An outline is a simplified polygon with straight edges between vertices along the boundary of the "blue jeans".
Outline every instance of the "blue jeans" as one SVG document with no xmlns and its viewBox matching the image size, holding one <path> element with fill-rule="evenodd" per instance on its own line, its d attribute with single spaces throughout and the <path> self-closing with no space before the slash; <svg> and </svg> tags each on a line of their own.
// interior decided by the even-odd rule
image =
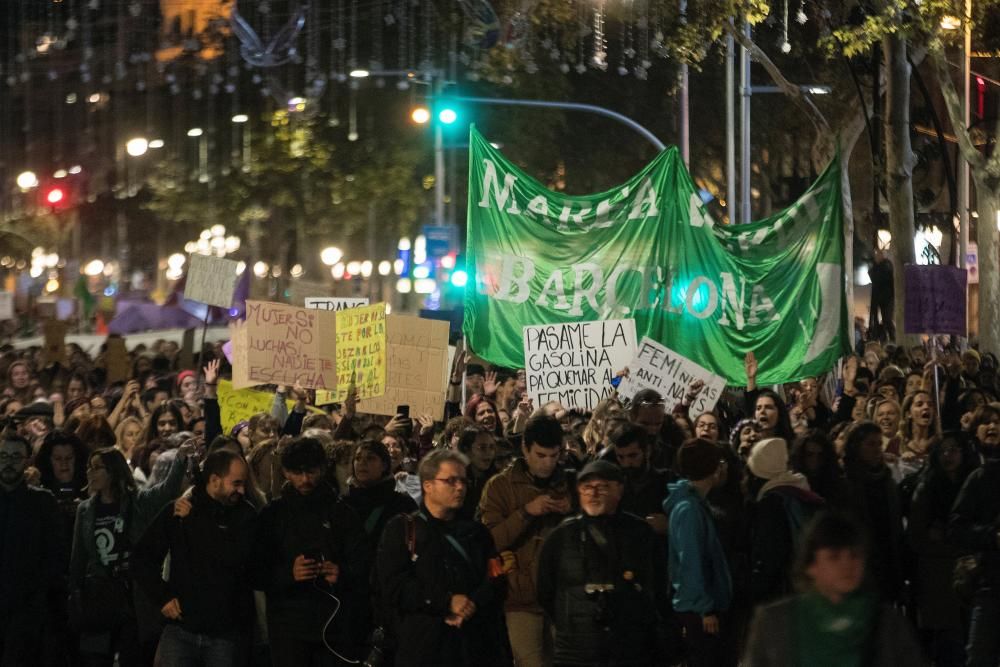
<svg viewBox="0 0 1000 667">
<path fill-rule="evenodd" d="M 236 663 L 238 642 L 236 635 L 212 636 L 190 632 L 176 625 L 166 626 L 161 636 L 159 647 L 160 663 L 161 667 L 233 667 Z"/>
</svg>

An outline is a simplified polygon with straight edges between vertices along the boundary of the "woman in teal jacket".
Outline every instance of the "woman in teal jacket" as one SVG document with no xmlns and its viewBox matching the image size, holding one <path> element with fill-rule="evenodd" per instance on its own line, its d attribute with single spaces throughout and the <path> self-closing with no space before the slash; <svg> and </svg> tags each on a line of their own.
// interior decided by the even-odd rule
<svg viewBox="0 0 1000 667">
<path fill-rule="evenodd" d="M 77 509 L 71 558 L 69 583 L 71 599 L 70 607 L 81 635 L 81 655 L 85 665 L 112 665 L 117 651 L 119 667 L 129 667 L 140 663 L 138 632 L 129 575 L 129 552 L 160 510 L 180 495 L 187 465 L 187 450 L 179 451 L 165 480 L 147 489 L 138 489 L 127 462 L 119 450 L 112 448 L 96 450 L 89 458 L 87 468 L 89 498 L 83 501 Z"/>
</svg>

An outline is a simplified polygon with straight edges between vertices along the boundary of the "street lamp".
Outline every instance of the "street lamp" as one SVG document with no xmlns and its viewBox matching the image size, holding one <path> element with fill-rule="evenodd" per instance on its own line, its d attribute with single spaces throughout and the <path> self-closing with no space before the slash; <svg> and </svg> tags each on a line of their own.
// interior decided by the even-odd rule
<svg viewBox="0 0 1000 667">
<path fill-rule="evenodd" d="M 193 138 L 200 137 L 204 134 L 202 128 L 196 127 L 187 130 L 187 136 Z"/>
<path fill-rule="evenodd" d="M 147 139 L 142 137 L 136 137 L 127 141 L 126 146 L 126 152 L 133 157 L 139 157 L 145 154 L 149 147 L 149 143 Z"/>
<path fill-rule="evenodd" d="M 38 178 L 34 172 L 28 170 L 19 174 L 16 179 L 16 183 L 21 190 L 28 190 L 37 187 L 39 184 Z"/>
<path fill-rule="evenodd" d="M 321 260 L 326 266 L 332 266 L 338 263 L 344 255 L 338 247 L 331 246 L 323 249 L 320 254 Z"/>
<path fill-rule="evenodd" d="M 364 78 L 368 78 L 371 74 L 369 70 L 361 68 L 355 68 L 349 72 L 349 77 L 359 79 Z"/>
</svg>

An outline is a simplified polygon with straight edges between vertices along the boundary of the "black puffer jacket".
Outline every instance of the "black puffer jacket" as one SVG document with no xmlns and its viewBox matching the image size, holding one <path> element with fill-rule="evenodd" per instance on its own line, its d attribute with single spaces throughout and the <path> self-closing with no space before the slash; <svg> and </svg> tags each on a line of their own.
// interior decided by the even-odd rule
<svg viewBox="0 0 1000 667">
<path fill-rule="evenodd" d="M 58 582 L 60 574 L 59 554 L 66 549 L 61 543 L 56 501 L 49 491 L 22 483 L 11 492 L 0 491 L 0 630 L 6 630 L 15 619 L 26 628 L 39 625 L 45 610 L 45 596 L 49 588 Z"/>
<path fill-rule="evenodd" d="M 484 667 L 510 664 L 501 617 L 502 595 L 506 585 L 502 579 L 489 579 L 486 562 L 497 554 L 489 532 L 482 524 L 462 519 L 445 521 L 434 518 L 423 506 L 419 512 L 393 518 L 386 527 L 378 552 L 377 568 L 381 596 L 397 614 L 392 625 L 397 649 L 395 667 Z M 476 613 L 458 628 L 446 624 L 451 598 L 455 594 L 467 595 L 476 605 Z M 408 534 L 414 536 L 413 555 L 408 545 Z M 461 546 L 464 554 L 449 541 L 449 536 Z"/>
<path fill-rule="evenodd" d="M 243 630 L 252 621 L 254 608 L 250 575 L 257 518 L 253 508 L 245 499 L 233 506 L 225 506 L 209 497 L 202 489 L 196 488 L 192 496 L 192 509 L 189 516 L 182 518 L 175 516 L 173 505 L 166 506 L 146 531 L 132 553 L 131 564 L 134 578 L 158 609 L 174 598 L 179 599 L 183 618 L 176 623 L 189 632 L 216 635 Z M 168 552 L 170 556 L 169 581 L 162 579 L 163 562 Z"/>
<path fill-rule="evenodd" d="M 361 522 L 366 536 L 365 561 L 373 565 L 375 553 L 383 531 L 389 520 L 398 515 L 416 511 L 417 505 L 409 495 L 395 491 L 396 479 L 389 477 L 369 487 L 349 486 L 348 492 L 343 501 L 354 510 Z"/>
<path fill-rule="evenodd" d="M 365 639 L 357 636 L 357 624 L 368 616 L 367 605 L 368 564 L 364 562 L 365 534 L 356 513 L 339 499 L 332 486 L 322 482 L 311 494 L 303 496 L 286 482 L 279 497 L 261 512 L 258 545 L 259 587 L 267 592 L 267 617 L 270 633 L 301 640 L 319 642 L 324 624 L 337 606 L 320 581 L 295 582 L 292 575 L 294 560 L 300 555 L 315 559 L 323 558 L 338 565 L 340 569 L 339 579 L 330 591 L 340 599 L 341 607 L 327 637 L 328 641 L 347 650 L 357 647 Z"/>
<path fill-rule="evenodd" d="M 962 553 L 983 553 L 982 563 L 984 572 L 983 587 L 1000 588 L 1000 547 L 998 537 L 1000 529 L 1000 459 L 990 458 L 979 468 L 970 473 L 957 497 L 949 519 L 948 536 Z"/>
<path fill-rule="evenodd" d="M 671 664 L 665 633 L 670 613 L 669 584 L 666 571 L 667 558 L 662 544 L 645 521 L 631 514 L 620 512 L 610 516 L 591 517 L 581 515 L 566 520 L 547 537 L 538 560 L 537 581 L 539 602 L 556 626 L 555 663 L 568 665 L 634 666 Z M 587 584 L 612 584 L 615 590 L 603 594 L 586 592 Z"/>
</svg>

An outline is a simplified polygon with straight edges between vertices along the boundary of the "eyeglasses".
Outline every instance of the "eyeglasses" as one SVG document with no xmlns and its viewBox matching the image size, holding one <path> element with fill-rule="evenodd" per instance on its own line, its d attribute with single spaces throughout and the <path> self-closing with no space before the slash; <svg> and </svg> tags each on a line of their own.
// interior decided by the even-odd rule
<svg viewBox="0 0 1000 667">
<path fill-rule="evenodd" d="M 578 487 L 579 493 L 582 495 L 605 495 L 609 493 L 611 486 L 608 482 L 603 484 L 583 484 Z"/>
<path fill-rule="evenodd" d="M 0 463 L 6 463 L 8 462 L 19 463 L 23 461 L 28 457 L 22 454 L 10 454 L 0 453 Z"/>
<path fill-rule="evenodd" d="M 460 485 L 465 486 L 468 484 L 468 479 L 464 477 L 460 477 L 454 476 L 455 477 L 441 478 L 434 478 L 434 481 L 442 482 L 446 484 L 451 487 L 456 487 Z"/>
</svg>

